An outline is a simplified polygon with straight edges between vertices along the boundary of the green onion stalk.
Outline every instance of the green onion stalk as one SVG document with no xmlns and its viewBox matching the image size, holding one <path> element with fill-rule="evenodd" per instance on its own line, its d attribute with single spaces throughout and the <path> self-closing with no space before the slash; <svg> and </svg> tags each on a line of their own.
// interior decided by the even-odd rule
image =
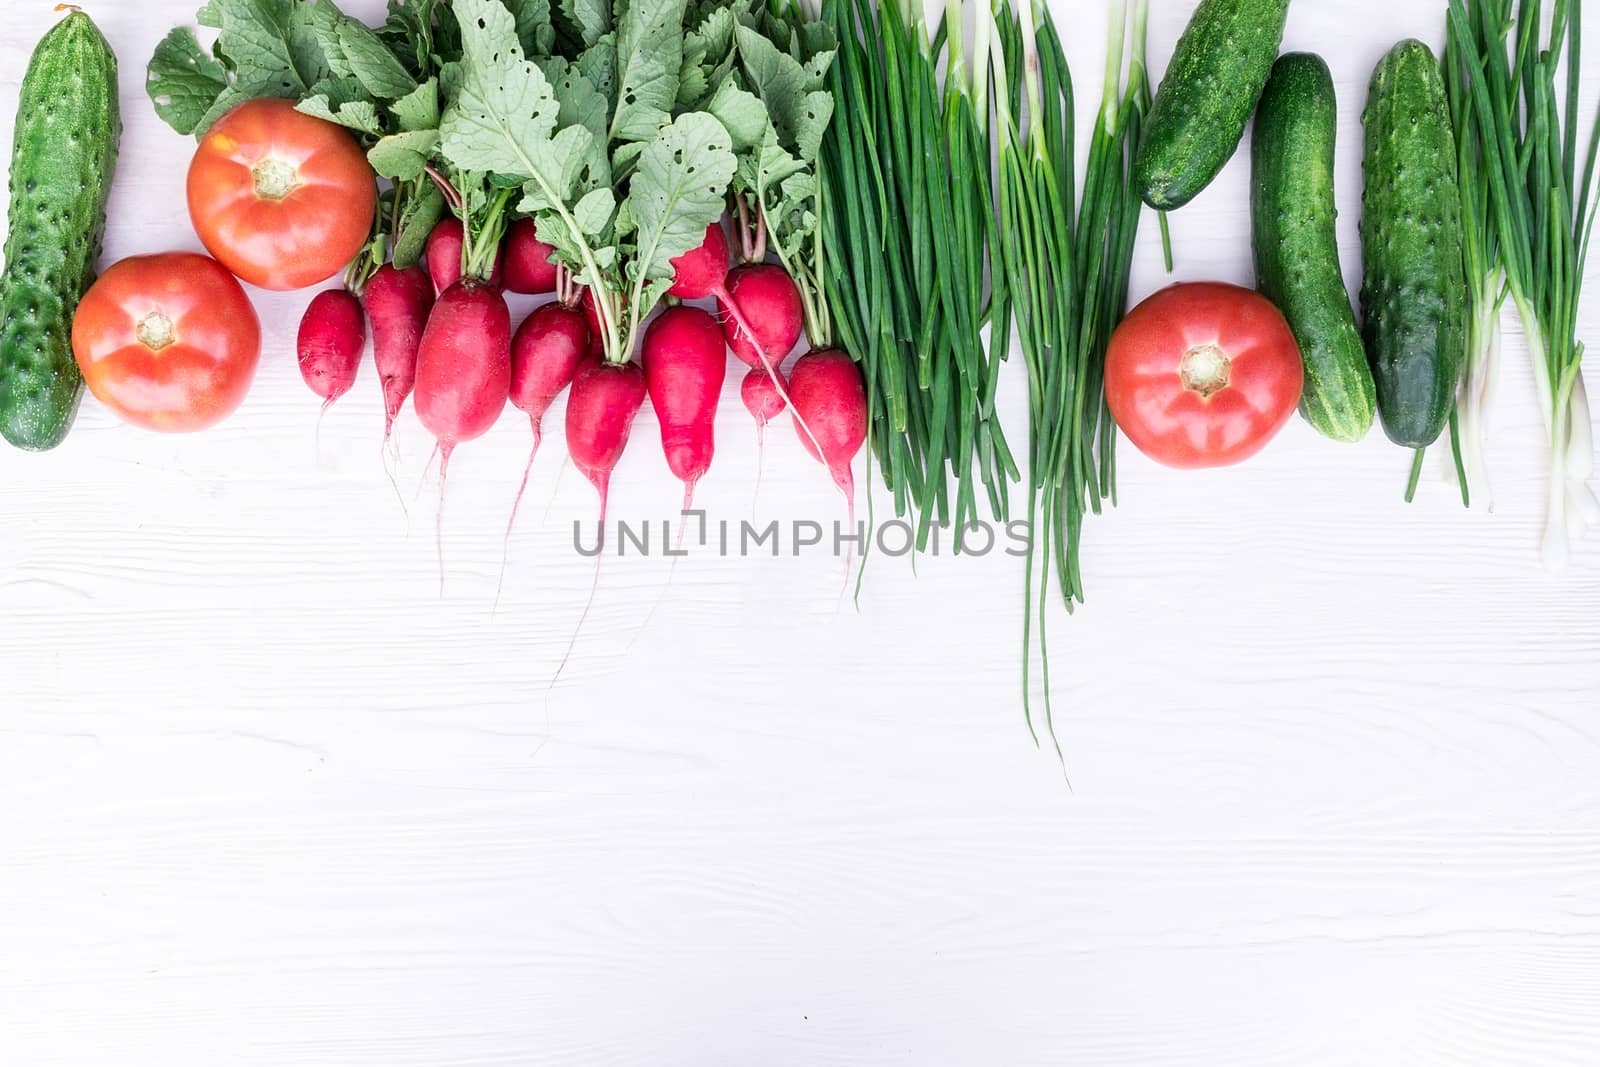
<svg viewBox="0 0 1600 1067">
<path fill-rule="evenodd" d="M 1115 495 L 1115 427 L 1104 400 L 1104 358 L 1110 335 L 1125 311 L 1133 247 L 1142 206 L 1132 186 L 1132 160 L 1150 95 L 1144 61 L 1148 0 L 1111 1 L 1103 94 L 1089 148 L 1081 197 L 1075 209 L 1074 98 L 1068 63 L 1049 13 L 1031 0 L 1019 0 L 1012 7 L 994 6 L 992 63 L 999 159 L 998 212 L 1007 241 L 1005 265 L 1029 387 L 1029 517 L 1032 534 L 1026 568 L 1024 628 L 1024 710 L 1031 731 L 1032 648 L 1037 624 L 1047 731 L 1055 743 L 1046 629 L 1052 577 L 1069 612 L 1085 598 L 1079 559 L 1083 521 Z"/>
<path fill-rule="evenodd" d="M 1492 486 L 1488 468 L 1487 445 L 1491 410 L 1499 375 L 1501 344 L 1500 312 L 1506 296 L 1505 273 L 1501 264 L 1492 204 L 1488 152 L 1478 129 L 1461 42 L 1451 33 L 1446 40 L 1443 64 L 1446 94 L 1456 139 L 1465 273 L 1468 280 L 1468 348 L 1449 425 L 1451 449 L 1444 462 L 1445 477 L 1458 483 L 1464 505 L 1493 510 Z"/>
<path fill-rule="evenodd" d="M 837 106 L 822 149 L 821 198 L 831 207 L 822 220 L 832 268 L 820 274 L 838 338 L 861 364 L 868 388 L 870 458 L 876 461 L 899 514 L 918 516 L 918 547 L 926 547 L 933 525 L 954 522 L 958 532 L 977 520 L 980 480 L 990 513 L 1003 522 L 1009 515 L 1008 483 L 1021 477 L 995 413 L 998 369 L 1007 349 L 993 342 L 1009 332 L 1010 310 L 1001 273 L 989 265 L 1000 244 L 992 209 L 987 26 L 976 27 L 979 43 L 968 50 L 958 0 L 950 4 L 934 33 L 915 0 L 873 6 L 865 0 L 827 0 L 822 17 L 838 37 L 839 49 L 828 78 Z"/>
<path fill-rule="evenodd" d="M 1581 160 L 1578 125 L 1582 3 L 1554 0 L 1547 15 L 1542 0 L 1478 0 L 1449 0 L 1449 55 L 1457 57 L 1468 100 L 1456 109 L 1472 121 L 1478 144 L 1477 165 L 1484 169 L 1497 252 L 1494 257 L 1505 274 L 1505 289 L 1518 312 L 1527 340 L 1550 448 L 1550 476 L 1542 557 L 1550 569 L 1562 569 L 1570 555 L 1570 542 L 1600 522 L 1600 505 L 1587 484 L 1593 473 L 1593 442 L 1587 393 L 1580 370 L 1584 347 L 1576 335 L 1578 302 L 1597 203 L 1593 196 L 1600 123 L 1593 123 Z"/>
<path fill-rule="evenodd" d="M 829 88 L 836 100 L 835 113 L 824 138 L 820 176 L 825 201 L 836 208 L 820 220 L 836 253 L 834 269 L 824 273 L 826 300 L 845 348 L 861 363 L 867 388 L 869 464 L 875 457 L 894 499 L 897 513 L 904 514 L 913 489 L 921 485 L 911 431 L 912 406 L 904 372 L 907 361 L 900 338 L 908 334 L 902 318 L 907 308 L 898 293 L 905 280 L 897 187 L 884 176 L 886 91 L 883 60 L 875 13 L 868 0 L 823 0 L 823 19 L 834 31 L 839 50 L 829 72 Z"/>
</svg>

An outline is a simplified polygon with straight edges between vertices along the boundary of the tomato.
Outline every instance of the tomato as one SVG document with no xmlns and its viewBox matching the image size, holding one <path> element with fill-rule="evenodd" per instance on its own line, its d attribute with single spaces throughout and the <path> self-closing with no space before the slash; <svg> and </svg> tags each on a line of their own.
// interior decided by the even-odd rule
<svg viewBox="0 0 1600 1067">
<path fill-rule="evenodd" d="M 260 329 L 256 314 L 240 283 L 218 261 L 197 253 L 173 252 L 122 259 L 104 272 L 82 298 L 72 325 L 72 348 L 87 385 L 95 397 L 127 422 L 153 430 L 175 432 L 199 430 L 219 422 L 239 406 L 253 379 L 260 353 Z"/>
<path fill-rule="evenodd" d="M 239 105 L 216 122 L 204 136 L 190 164 L 187 182 L 188 205 L 193 226 L 208 251 L 243 280 L 266 289 L 289 290 L 316 284 L 343 269 L 368 240 L 376 203 L 375 175 L 357 142 L 345 129 L 295 110 L 290 100 L 256 99 Z"/>
<path fill-rule="evenodd" d="M 1155 293 L 1133 310 L 1114 332 L 1106 355 L 1105 380 L 1107 403 L 1119 427 L 1142 452 L 1161 463 L 1178 468 L 1214 467 L 1237 463 L 1257 453 L 1283 426 L 1298 405 L 1304 381 L 1300 352 L 1286 319 L 1270 301 L 1252 290 L 1220 283 L 1183 283 Z"/>
</svg>

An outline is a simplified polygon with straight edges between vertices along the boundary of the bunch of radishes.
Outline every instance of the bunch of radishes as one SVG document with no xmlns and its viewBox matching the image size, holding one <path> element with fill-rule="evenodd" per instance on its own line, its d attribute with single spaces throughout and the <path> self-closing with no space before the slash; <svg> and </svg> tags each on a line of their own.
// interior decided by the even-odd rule
<svg viewBox="0 0 1600 1067">
<path fill-rule="evenodd" d="M 743 262 L 730 270 L 728 241 L 721 221 L 708 226 L 702 245 L 673 260 L 672 303 L 649 322 L 639 346 L 641 362 L 606 363 L 593 345 L 594 305 L 525 218 L 512 223 L 489 266 L 463 275 L 463 225 L 453 216 L 438 223 L 428 239 L 424 266 L 379 268 L 366 282 L 359 298 L 346 288 L 317 293 L 306 310 L 299 332 L 299 365 L 307 383 L 328 405 L 351 388 L 357 374 L 369 319 L 385 408 L 385 438 L 408 394 L 423 424 L 438 442 L 443 472 L 456 445 L 485 434 L 509 402 L 529 416 L 533 435 L 530 468 L 541 438 L 541 419 L 561 391 L 572 385 L 566 420 L 566 440 L 573 460 L 601 493 L 602 520 L 609 481 L 646 394 L 657 413 L 667 465 L 685 487 L 684 508 L 713 460 L 715 416 L 726 376 L 727 349 L 748 367 L 740 392 L 760 431 L 792 402 L 794 425 L 808 452 L 824 461 L 847 497 L 852 494 L 850 464 L 866 437 L 866 408 L 861 376 L 853 361 L 835 348 L 814 349 L 796 361 L 788 377 L 781 368 L 802 333 L 801 299 L 795 283 L 781 266 L 761 261 L 747 245 Z M 529 314 L 513 334 L 503 291 L 556 296 Z M 718 315 L 679 301 L 715 298 Z"/>
<path fill-rule="evenodd" d="M 460 53 L 447 69 L 403 59 L 368 87 L 381 118 L 367 157 L 393 187 L 387 221 L 380 211 L 375 238 L 347 275 L 347 291 L 318 295 L 301 326 L 301 366 L 307 381 L 328 403 L 351 386 L 363 345 L 360 296 L 371 319 L 389 426 L 410 391 L 418 417 L 438 442 L 441 486 L 455 447 L 486 432 L 510 401 L 529 415 L 537 450 L 542 416 L 567 386 L 566 440 L 571 459 L 599 490 L 603 522 L 610 479 L 647 394 L 658 416 L 668 466 L 684 485 L 685 510 L 713 460 L 715 415 L 726 377 L 728 347 L 748 368 L 740 391 L 760 430 L 787 405 L 803 442 L 851 497 L 850 463 L 866 437 L 867 417 L 862 376 L 848 356 L 832 347 L 823 281 L 817 153 L 833 107 L 824 80 L 833 52 L 831 31 L 795 7 L 731 0 L 721 10 L 610 2 L 612 33 L 587 23 L 562 38 L 519 23 L 501 0 L 451 0 Z M 556 294 L 513 332 L 503 291 Z M 376 266 L 389 254 L 385 226 L 393 230 L 395 259 L 421 259 L 423 267 Z M 742 257 L 732 270 L 724 217 L 732 211 Z M 784 363 L 804 331 L 813 348 L 785 374 Z M 716 314 L 684 301 L 715 300 Z"/>
</svg>

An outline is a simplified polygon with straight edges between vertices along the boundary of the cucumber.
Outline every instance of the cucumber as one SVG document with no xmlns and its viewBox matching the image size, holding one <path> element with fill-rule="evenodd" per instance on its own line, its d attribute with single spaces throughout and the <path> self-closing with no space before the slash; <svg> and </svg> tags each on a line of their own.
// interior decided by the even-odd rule
<svg viewBox="0 0 1600 1067">
<path fill-rule="evenodd" d="M 48 32 L 35 49 L 21 86 L 10 178 L 9 232 L 5 245 L 5 269 L 0 278 L 0 435 L 19 448 L 44 451 L 60 443 L 70 428 L 82 393 L 82 379 L 70 345 L 71 322 L 79 299 L 90 283 L 101 251 L 107 199 L 121 131 L 115 55 L 89 16 L 75 10 Z"/>
<path fill-rule="evenodd" d="M 1147 205 L 1160 211 L 1182 207 L 1209 185 L 1236 151 L 1276 58 L 1285 27 L 1289 0 L 1202 0 L 1181 37 L 1152 105 L 1134 167 L 1134 187 Z"/>
<path fill-rule="evenodd" d="M 1420 41 L 1406 39 L 1395 46 L 1376 67 L 1370 85 L 1366 112 L 1362 236 L 1364 273 L 1361 295 L 1366 346 L 1375 381 L 1379 416 L 1387 434 L 1396 444 L 1421 449 L 1435 442 L 1448 422 L 1468 343 L 1468 310 L 1455 142 L 1439 65 L 1430 49 Z"/>
<path fill-rule="evenodd" d="M 1336 441 L 1359 442 L 1371 428 L 1375 412 L 1375 385 L 1341 269 L 1337 245 L 1334 170 L 1337 115 L 1335 90 L 1328 65 L 1317 55 L 1293 52 L 1277 60 L 1257 108 L 1252 144 L 1252 235 L 1258 287 L 1285 314 L 1301 351 L 1306 378 L 1299 411 L 1315 430 Z"/>
</svg>

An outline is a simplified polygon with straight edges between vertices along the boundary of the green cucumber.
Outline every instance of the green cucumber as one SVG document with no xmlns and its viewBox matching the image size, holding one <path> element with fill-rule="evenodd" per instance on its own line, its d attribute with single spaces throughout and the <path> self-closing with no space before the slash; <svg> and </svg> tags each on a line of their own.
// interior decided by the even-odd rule
<svg viewBox="0 0 1600 1067">
<path fill-rule="evenodd" d="M 1182 207 L 1209 185 L 1236 151 L 1276 58 L 1286 23 L 1289 0 L 1202 0 L 1181 37 L 1152 105 L 1134 167 L 1134 186 L 1146 204 L 1160 211 Z"/>
<path fill-rule="evenodd" d="M 1335 90 L 1328 66 L 1318 55 L 1294 52 L 1281 57 L 1274 66 L 1257 108 L 1252 144 L 1252 233 L 1258 288 L 1284 312 L 1301 351 L 1306 378 L 1299 411 L 1315 430 L 1336 441 L 1359 442 L 1371 428 L 1375 412 L 1375 385 L 1341 269 L 1337 245 L 1334 170 L 1337 115 Z"/>
<path fill-rule="evenodd" d="M 1468 310 L 1455 142 L 1439 64 L 1430 49 L 1418 40 L 1405 40 L 1396 45 L 1377 66 L 1370 84 L 1366 111 L 1362 235 L 1364 274 L 1361 298 L 1366 346 L 1376 385 L 1379 417 L 1390 440 L 1409 448 L 1423 448 L 1435 443 L 1449 420 L 1468 342 Z"/>
<path fill-rule="evenodd" d="M 9 232 L 5 245 L 5 269 L 0 278 L 0 435 L 19 448 L 44 451 L 60 443 L 70 429 L 84 385 L 70 345 L 71 322 L 80 297 L 92 281 L 102 245 L 106 205 L 121 129 L 118 103 L 116 58 L 90 17 L 75 10 L 49 31 L 37 45 L 22 83 L 10 176 Z"/>
</svg>

